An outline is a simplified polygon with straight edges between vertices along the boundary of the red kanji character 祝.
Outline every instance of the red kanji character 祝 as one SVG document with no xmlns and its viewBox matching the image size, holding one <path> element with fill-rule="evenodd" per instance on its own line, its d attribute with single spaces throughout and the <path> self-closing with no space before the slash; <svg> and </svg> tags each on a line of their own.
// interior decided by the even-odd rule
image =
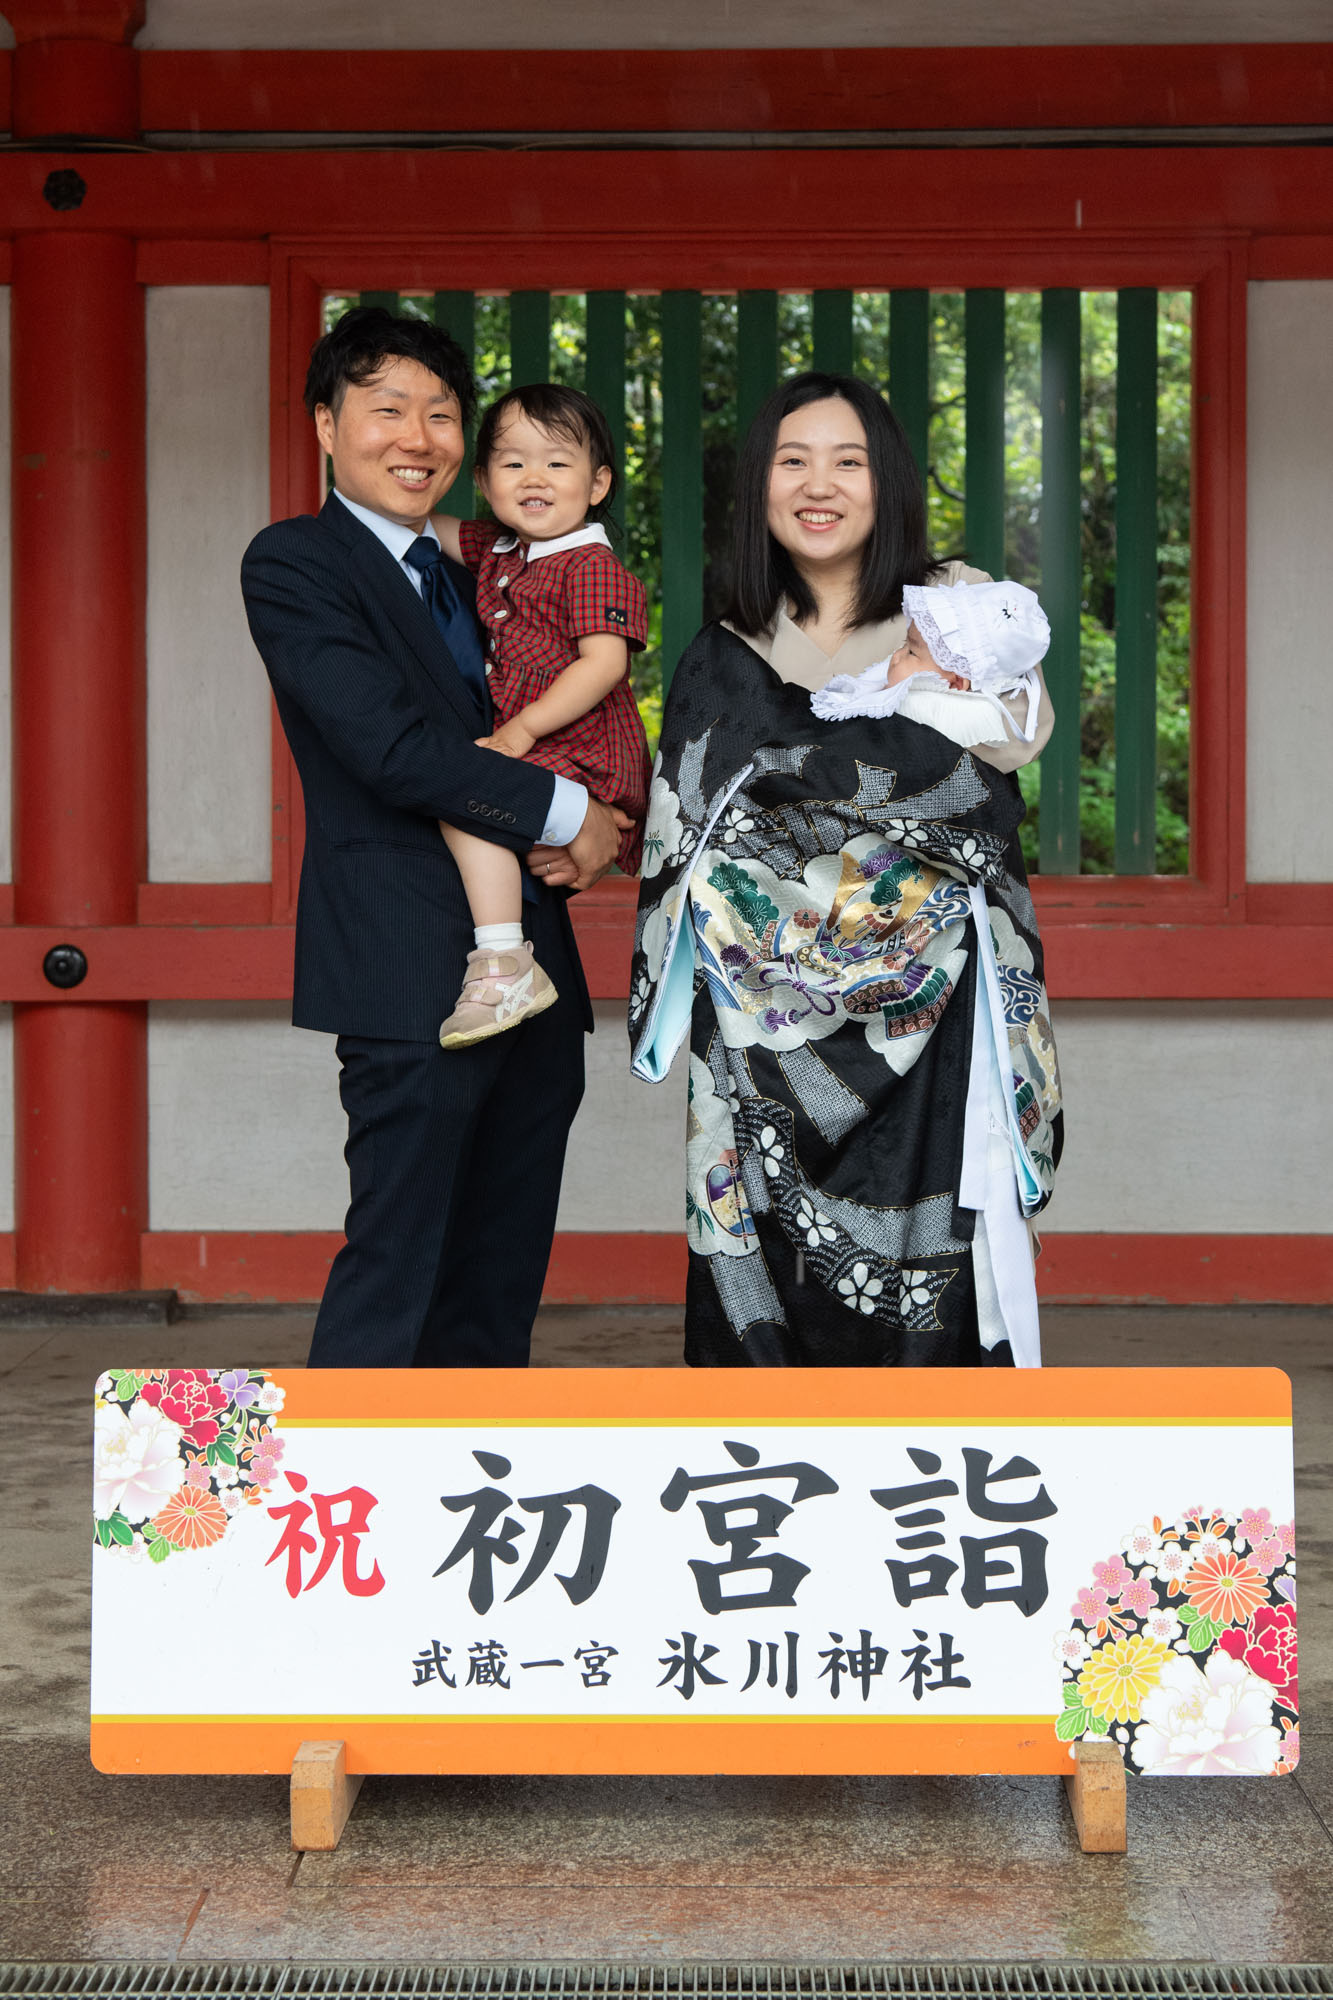
<svg viewBox="0 0 1333 2000">
<path fill-rule="evenodd" d="M 353 1486 L 333 1495 L 311 1494 L 309 1502 L 299 1497 L 285 1506 L 268 1508 L 269 1517 L 285 1522 L 280 1537 L 265 1566 L 286 1555 L 285 1587 L 291 1598 L 314 1587 L 326 1576 L 340 1552 L 342 1587 L 352 1596 L 371 1597 L 384 1588 L 384 1579 L 376 1561 L 366 1576 L 358 1570 L 359 1543 L 367 1532 L 370 1511 L 378 1504 L 376 1497 L 361 1487 Z M 295 1495 L 303 1494 L 309 1482 L 303 1475 L 288 1472 L 285 1476 Z M 321 1550 L 313 1575 L 303 1584 L 303 1558 Z M 333 1508 L 346 1505 L 346 1519 L 334 1520 Z M 306 1529 L 312 1515 L 319 1538 Z"/>
</svg>

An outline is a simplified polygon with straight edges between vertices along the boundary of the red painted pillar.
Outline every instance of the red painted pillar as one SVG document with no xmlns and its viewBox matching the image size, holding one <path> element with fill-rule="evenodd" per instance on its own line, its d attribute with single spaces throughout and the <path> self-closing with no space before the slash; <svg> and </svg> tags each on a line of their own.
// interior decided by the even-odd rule
<svg viewBox="0 0 1333 2000">
<path fill-rule="evenodd" d="M 145 0 L 6 0 L 4 11 L 14 34 L 12 131 L 15 139 L 57 142 L 62 138 L 127 140 L 139 137 L 137 60 L 130 43 L 145 19 Z"/>
<path fill-rule="evenodd" d="M 15 241 L 11 298 L 13 342 L 15 921 L 62 927 L 133 923 L 146 861 L 144 665 L 145 489 L 144 303 L 130 238 L 55 228 Z M 138 1289 L 141 1233 L 147 1218 L 146 1006 L 65 999 L 53 987 L 50 1001 L 15 1008 L 15 1152 L 18 1285 L 24 1290 L 82 1292 Z"/>
</svg>

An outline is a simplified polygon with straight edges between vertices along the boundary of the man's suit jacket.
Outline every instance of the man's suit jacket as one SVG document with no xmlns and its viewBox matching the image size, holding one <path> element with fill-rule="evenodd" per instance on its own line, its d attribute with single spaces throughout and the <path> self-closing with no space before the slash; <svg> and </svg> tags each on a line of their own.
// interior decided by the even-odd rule
<svg viewBox="0 0 1333 2000">
<path fill-rule="evenodd" d="M 302 516 L 266 527 L 252 542 L 242 563 L 242 585 L 251 632 L 266 666 L 304 791 L 306 831 L 297 916 L 293 1023 L 306 1028 L 368 1038 L 432 1042 L 459 992 L 473 927 L 460 877 L 436 824 L 441 819 L 522 852 L 540 841 L 554 795 L 552 774 L 474 744 L 489 728 L 422 600 L 382 542 L 331 495 L 318 517 Z M 563 931 L 574 967 L 579 966 L 563 895 L 543 891 L 534 927 Z M 472 602 L 472 578 L 451 564 L 459 593 Z"/>
</svg>

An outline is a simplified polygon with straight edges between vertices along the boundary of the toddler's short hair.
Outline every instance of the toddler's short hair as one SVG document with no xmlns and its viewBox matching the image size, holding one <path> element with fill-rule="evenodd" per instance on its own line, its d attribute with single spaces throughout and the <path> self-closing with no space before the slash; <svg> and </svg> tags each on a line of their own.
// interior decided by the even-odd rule
<svg viewBox="0 0 1333 2000">
<path fill-rule="evenodd" d="M 483 471 L 494 453 L 498 434 L 507 416 L 516 411 L 543 430 L 588 450 L 594 471 L 605 465 L 611 472 L 611 485 L 601 501 L 589 510 L 589 520 L 599 520 L 614 500 L 619 485 L 615 447 L 608 420 L 598 405 L 581 390 L 554 383 L 537 383 L 510 388 L 486 409 L 477 432 L 475 461 Z"/>
</svg>

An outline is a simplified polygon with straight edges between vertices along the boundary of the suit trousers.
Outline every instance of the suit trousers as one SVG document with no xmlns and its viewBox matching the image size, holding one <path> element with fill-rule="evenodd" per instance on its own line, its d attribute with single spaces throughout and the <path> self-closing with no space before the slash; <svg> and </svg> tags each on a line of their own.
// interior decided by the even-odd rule
<svg viewBox="0 0 1333 2000">
<path fill-rule="evenodd" d="M 310 1366 L 526 1367 L 554 1231 L 567 1137 L 584 1088 L 584 1017 L 581 986 L 553 926 L 545 927 L 541 960 L 560 996 L 542 1015 L 470 1048 L 445 1052 L 436 1044 L 339 1036 L 340 1092 L 348 1120 L 347 1158 L 351 1196 L 344 1244 L 334 1261 L 315 1325 Z"/>
</svg>

